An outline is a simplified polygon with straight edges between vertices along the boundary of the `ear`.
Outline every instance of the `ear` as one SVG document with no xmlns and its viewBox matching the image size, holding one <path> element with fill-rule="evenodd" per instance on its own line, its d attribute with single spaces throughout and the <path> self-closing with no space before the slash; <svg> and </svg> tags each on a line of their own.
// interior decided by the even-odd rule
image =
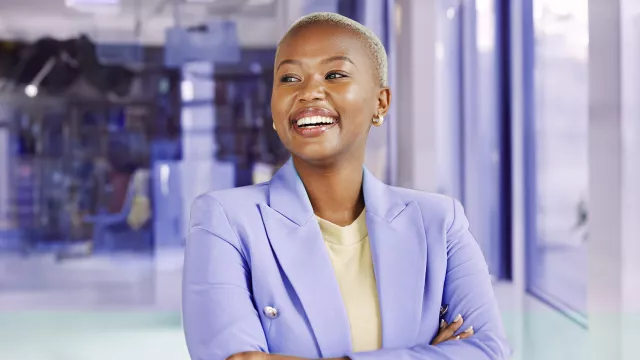
<svg viewBox="0 0 640 360">
<path fill-rule="evenodd" d="M 389 110 L 390 105 L 391 101 L 391 91 L 389 87 L 384 87 L 379 90 L 378 95 L 376 112 L 373 116 L 383 115 L 381 116 L 386 116 Z"/>
</svg>

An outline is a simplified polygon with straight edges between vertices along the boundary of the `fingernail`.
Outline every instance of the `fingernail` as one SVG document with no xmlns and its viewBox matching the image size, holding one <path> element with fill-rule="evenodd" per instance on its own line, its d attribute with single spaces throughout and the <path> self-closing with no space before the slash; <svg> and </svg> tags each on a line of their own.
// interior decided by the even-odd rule
<svg viewBox="0 0 640 360">
<path fill-rule="evenodd" d="M 463 332 L 468 333 L 469 333 L 473 332 L 473 328 L 474 327 L 470 326 Z"/>
<path fill-rule="evenodd" d="M 456 340 L 460 340 L 462 338 L 460 336 L 456 336 Z"/>
<path fill-rule="evenodd" d="M 443 328 L 445 325 L 445 321 L 443 318 L 440 323 L 440 328 Z"/>
<path fill-rule="evenodd" d="M 455 317 L 454 322 L 457 322 L 461 320 L 462 318 L 461 314 L 459 314 Z"/>
</svg>

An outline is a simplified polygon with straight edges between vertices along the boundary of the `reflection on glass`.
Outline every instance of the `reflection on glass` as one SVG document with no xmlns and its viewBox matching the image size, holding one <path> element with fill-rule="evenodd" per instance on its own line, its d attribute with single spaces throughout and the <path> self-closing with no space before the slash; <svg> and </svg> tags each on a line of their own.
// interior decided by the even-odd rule
<svg viewBox="0 0 640 360">
<path fill-rule="evenodd" d="M 534 166 L 535 182 L 535 237 L 529 261 L 531 274 L 529 288 L 535 294 L 564 310 L 586 314 L 587 259 L 586 240 L 588 178 L 588 23 L 587 0 L 533 0 L 534 10 L 535 49 L 534 88 L 535 163 L 527 166 Z"/>
</svg>

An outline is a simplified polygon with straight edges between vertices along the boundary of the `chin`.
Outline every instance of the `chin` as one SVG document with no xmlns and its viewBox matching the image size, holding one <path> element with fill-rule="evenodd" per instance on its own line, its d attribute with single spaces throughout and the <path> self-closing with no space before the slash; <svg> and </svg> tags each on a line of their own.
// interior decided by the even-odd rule
<svg viewBox="0 0 640 360">
<path fill-rule="evenodd" d="M 335 162 L 340 156 L 340 152 L 336 147 L 317 146 L 320 144 L 314 144 L 316 145 L 306 146 L 290 150 L 294 157 L 298 158 L 306 163 L 322 165 L 323 164 L 329 164 Z"/>
</svg>

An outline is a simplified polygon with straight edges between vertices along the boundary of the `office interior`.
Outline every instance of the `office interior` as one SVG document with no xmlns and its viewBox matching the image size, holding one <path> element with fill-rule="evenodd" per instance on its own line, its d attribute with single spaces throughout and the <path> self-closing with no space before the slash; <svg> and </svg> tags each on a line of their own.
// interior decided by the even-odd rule
<svg viewBox="0 0 640 360">
<path fill-rule="evenodd" d="M 266 181 L 289 156 L 272 129 L 269 107 L 275 49 L 280 37 L 299 16 L 318 11 L 338 12 L 370 27 L 387 47 L 393 103 L 384 126 L 371 132 L 365 164 L 376 176 L 389 184 L 446 194 L 460 199 L 487 261 L 515 359 L 638 359 L 634 345 L 640 337 L 640 157 L 640 0 L 6 0 L 0 1 L 0 358 L 30 360 L 189 359 L 181 328 L 180 307 L 182 258 L 191 201 L 200 193 Z"/>
</svg>

